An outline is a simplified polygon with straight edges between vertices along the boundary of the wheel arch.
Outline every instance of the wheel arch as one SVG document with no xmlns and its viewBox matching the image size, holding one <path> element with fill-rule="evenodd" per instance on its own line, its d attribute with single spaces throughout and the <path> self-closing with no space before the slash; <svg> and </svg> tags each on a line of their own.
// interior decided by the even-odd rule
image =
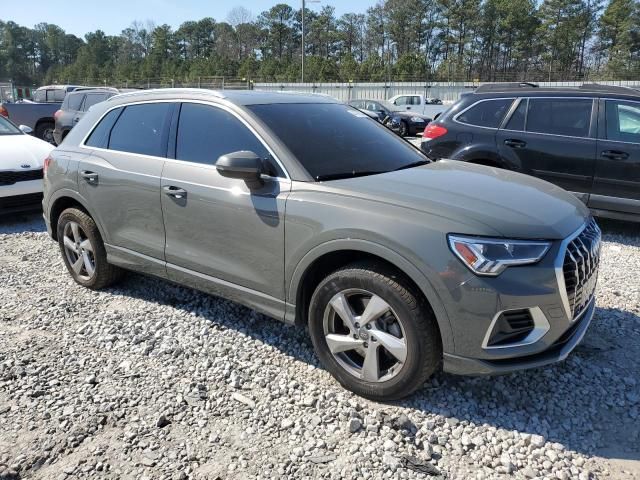
<svg viewBox="0 0 640 480">
<path fill-rule="evenodd" d="M 57 241 L 57 226 L 58 220 L 63 211 L 69 208 L 77 208 L 83 211 L 93 219 L 97 226 L 102 238 L 106 240 L 103 229 L 98 218 L 94 216 L 90 209 L 86 206 L 86 201 L 78 194 L 70 190 L 64 190 L 58 193 L 49 202 L 50 206 L 47 212 L 47 216 L 51 230 L 52 238 Z"/>
<path fill-rule="evenodd" d="M 299 325 L 306 325 L 310 298 L 320 281 L 333 271 L 350 263 L 361 260 L 374 260 L 397 271 L 406 278 L 417 291 L 422 294 L 432 310 L 436 319 L 445 351 L 453 351 L 453 338 L 452 331 L 444 305 L 428 278 L 415 267 L 411 262 L 387 247 L 370 241 L 354 239 L 333 240 L 317 246 L 305 255 L 294 269 L 288 289 L 288 303 L 295 306 L 295 312 L 289 312 L 292 321 Z"/>
</svg>

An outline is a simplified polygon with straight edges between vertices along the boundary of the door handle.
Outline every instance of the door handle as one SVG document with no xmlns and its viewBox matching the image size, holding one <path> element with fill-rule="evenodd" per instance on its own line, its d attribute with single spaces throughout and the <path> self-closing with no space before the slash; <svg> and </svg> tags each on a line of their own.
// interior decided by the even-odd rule
<svg viewBox="0 0 640 480">
<path fill-rule="evenodd" d="M 186 197 L 187 195 L 187 191 L 181 188 L 174 186 L 164 186 L 163 189 L 165 193 L 166 194 L 177 199 L 181 199 Z"/>
<path fill-rule="evenodd" d="M 82 178 L 83 178 L 89 183 L 95 184 L 98 180 L 98 174 L 94 172 L 88 171 L 81 171 L 80 174 Z"/>
<path fill-rule="evenodd" d="M 514 139 L 508 139 L 504 140 L 504 145 L 514 148 L 522 148 L 526 147 L 526 142 L 520 140 Z"/>
<path fill-rule="evenodd" d="M 73 120 L 74 123 L 77 123 L 79 121 L 79 117 L 74 117 Z"/>
<path fill-rule="evenodd" d="M 601 156 L 613 160 L 624 160 L 628 158 L 629 154 L 625 152 L 613 150 L 606 150 L 601 152 Z"/>
</svg>

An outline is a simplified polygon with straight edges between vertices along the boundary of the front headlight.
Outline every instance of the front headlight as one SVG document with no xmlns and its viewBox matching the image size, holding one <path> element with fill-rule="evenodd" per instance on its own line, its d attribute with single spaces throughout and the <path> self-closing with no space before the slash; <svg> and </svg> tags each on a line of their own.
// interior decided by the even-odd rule
<svg viewBox="0 0 640 480">
<path fill-rule="evenodd" d="M 471 270 L 478 275 L 497 276 L 508 267 L 536 263 L 542 259 L 551 246 L 551 242 L 483 238 L 449 235 L 448 238 L 450 247 L 454 254 Z"/>
<path fill-rule="evenodd" d="M 414 116 L 410 118 L 411 121 L 417 123 L 423 123 L 426 121 L 423 118 L 415 116 Z"/>
</svg>

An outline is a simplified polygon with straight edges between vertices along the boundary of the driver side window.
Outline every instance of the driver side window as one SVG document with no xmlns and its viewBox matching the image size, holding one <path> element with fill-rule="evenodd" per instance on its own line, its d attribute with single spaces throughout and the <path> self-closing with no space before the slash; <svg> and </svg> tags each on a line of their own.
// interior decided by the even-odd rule
<svg viewBox="0 0 640 480">
<path fill-rule="evenodd" d="M 225 154 L 243 150 L 253 152 L 264 160 L 271 176 L 284 176 L 284 174 L 260 140 L 234 115 L 222 109 L 210 105 L 191 103 L 183 103 L 181 107 L 176 140 L 176 159 L 210 165 L 214 165 L 219 157 Z"/>
</svg>

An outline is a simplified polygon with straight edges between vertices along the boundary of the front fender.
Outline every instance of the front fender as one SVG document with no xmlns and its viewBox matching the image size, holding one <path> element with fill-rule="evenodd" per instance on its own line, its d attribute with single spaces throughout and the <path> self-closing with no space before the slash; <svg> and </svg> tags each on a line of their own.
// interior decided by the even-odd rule
<svg viewBox="0 0 640 480">
<path fill-rule="evenodd" d="M 287 292 L 287 304 L 295 305 L 298 290 L 301 286 L 301 282 L 307 269 L 318 259 L 329 253 L 347 250 L 353 250 L 374 255 L 388 261 L 411 278 L 414 283 L 418 286 L 430 304 L 435 315 L 441 334 L 444 351 L 454 351 L 453 335 L 450 322 L 442 301 L 434 287 L 427 277 L 406 258 L 386 246 L 367 240 L 352 238 L 344 238 L 327 241 L 311 249 L 298 263 L 293 271 Z M 293 311 L 287 313 L 293 315 Z"/>
</svg>

